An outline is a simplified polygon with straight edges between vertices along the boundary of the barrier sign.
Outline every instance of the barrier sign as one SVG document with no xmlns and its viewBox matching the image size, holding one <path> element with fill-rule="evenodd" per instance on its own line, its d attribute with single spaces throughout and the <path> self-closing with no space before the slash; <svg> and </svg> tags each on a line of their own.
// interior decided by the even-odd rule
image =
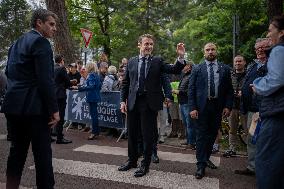
<svg viewBox="0 0 284 189">
<path fill-rule="evenodd" d="M 122 119 L 122 114 L 120 110 L 120 92 L 116 91 L 117 92 L 105 92 L 101 93 L 101 102 L 98 103 L 98 108 L 97 106 L 98 114 L 99 126 L 105 127 L 116 128 L 124 128 L 124 125 Z M 89 105 L 86 101 L 86 93 L 84 92 L 72 91 L 68 90 L 67 93 L 67 100 L 66 113 L 65 120 L 69 120 L 73 122 L 84 123 L 91 123 L 91 116 L 89 110 Z"/>
</svg>

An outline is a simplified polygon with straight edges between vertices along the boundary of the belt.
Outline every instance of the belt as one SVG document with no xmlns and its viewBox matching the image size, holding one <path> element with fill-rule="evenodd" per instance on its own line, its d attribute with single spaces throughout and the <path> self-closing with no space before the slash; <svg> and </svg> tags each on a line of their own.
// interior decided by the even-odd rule
<svg viewBox="0 0 284 189">
<path fill-rule="evenodd" d="M 137 96 L 141 97 L 139 96 L 146 96 L 147 94 L 147 92 L 146 91 L 142 92 L 139 92 L 138 90 L 137 95 Z"/>
<path fill-rule="evenodd" d="M 215 97 L 208 97 L 207 100 L 209 101 L 213 101 L 219 99 Z"/>
</svg>

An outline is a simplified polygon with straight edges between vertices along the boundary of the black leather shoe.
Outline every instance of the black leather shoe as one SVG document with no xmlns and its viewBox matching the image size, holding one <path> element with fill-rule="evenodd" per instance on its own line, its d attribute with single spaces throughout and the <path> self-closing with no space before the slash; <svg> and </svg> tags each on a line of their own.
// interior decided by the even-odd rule
<svg viewBox="0 0 284 189">
<path fill-rule="evenodd" d="M 57 135 L 57 133 L 51 132 L 51 136 L 52 136 L 56 137 Z"/>
<path fill-rule="evenodd" d="M 207 167 L 209 167 L 211 169 L 217 169 L 217 166 L 213 164 L 209 159 L 206 163 L 207 163 Z"/>
<path fill-rule="evenodd" d="M 137 177 L 141 177 L 145 175 L 149 172 L 149 168 L 145 166 L 141 166 L 136 172 L 135 170 L 134 176 Z"/>
<path fill-rule="evenodd" d="M 57 140 L 51 137 L 50 138 L 51 143 L 55 142 Z"/>
<path fill-rule="evenodd" d="M 195 174 L 195 178 L 198 179 L 202 179 L 205 175 L 205 168 L 198 168 Z"/>
<path fill-rule="evenodd" d="M 235 170 L 234 173 L 236 174 L 250 176 L 254 176 L 255 174 L 255 172 L 251 170 L 250 170 L 247 168 L 243 170 Z"/>
<path fill-rule="evenodd" d="M 156 155 L 152 155 L 152 162 L 155 163 L 159 163 L 159 157 Z"/>
<path fill-rule="evenodd" d="M 129 161 L 127 161 L 126 164 L 122 165 L 118 168 L 118 171 L 127 171 L 131 169 L 132 168 L 137 168 L 137 163 L 133 163 Z"/>
<path fill-rule="evenodd" d="M 7 136 L 6 140 L 9 141 L 13 140 L 12 139 L 10 135 L 7 135 Z"/>
<path fill-rule="evenodd" d="M 71 142 L 73 141 L 69 140 L 62 138 L 63 139 L 58 139 L 56 140 L 56 144 L 66 144 L 73 143 Z"/>
</svg>

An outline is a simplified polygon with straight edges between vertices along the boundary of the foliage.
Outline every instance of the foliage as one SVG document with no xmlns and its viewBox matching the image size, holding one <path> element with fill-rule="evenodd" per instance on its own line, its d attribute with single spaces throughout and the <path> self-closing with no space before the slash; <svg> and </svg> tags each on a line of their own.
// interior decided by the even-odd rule
<svg viewBox="0 0 284 189">
<path fill-rule="evenodd" d="M 250 61 L 254 56 L 253 46 L 256 38 L 264 36 L 268 23 L 266 14 L 266 1 L 262 0 L 233 0 L 197 1 L 182 0 L 177 2 L 172 0 L 137 0 L 107 1 L 103 0 L 97 1 L 85 1 L 67 0 L 70 14 L 69 17 L 71 21 L 71 29 L 74 35 L 82 43 L 81 36 L 79 32 L 80 27 L 88 28 L 94 32 L 94 37 L 91 46 L 96 49 L 109 47 L 112 61 L 117 62 L 123 57 L 129 57 L 137 54 L 137 39 L 140 34 L 147 33 L 153 34 L 156 38 L 155 53 L 161 55 L 171 62 L 175 60 L 175 47 L 176 43 L 181 42 L 185 43 L 190 58 L 196 63 L 200 61 L 203 55 L 202 49 L 205 43 L 211 41 L 217 43 L 218 46 L 219 58 L 226 63 L 232 63 L 232 51 L 233 47 L 232 42 L 233 35 L 232 30 L 232 18 L 235 13 L 239 16 L 239 21 L 240 30 L 238 38 L 238 53 L 242 54 Z M 103 27 L 99 22 L 98 17 L 105 19 L 103 23 L 108 25 Z"/>
<path fill-rule="evenodd" d="M 202 3 L 189 3 L 186 15 L 181 27 L 175 30 L 174 34 L 175 38 L 184 41 L 188 46 L 190 50 L 189 53 L 194 62 L 198 62 L 202 57 L 202 48 L 206 42 L 214 42 L 218 45 L 219 58 L 226 63 L 232 63 L 232 48 L 233 50 L 232 41 L 233 37 L 232 28 L 232 18 L 234 14 L 238 15 L 240 20 L 239 25 L 240 27 L 238 48 L 240 54 L 242 54 L 250 61 L 254 56 L 253 47 L 255 39 L 262 36 L 267 28 L 267 17 L 265 14 L 265 8 L 263 0 L 248 0 L 244 1 L 230 0 L 222 0 L 218 1 L 208 2 L 206 4 Z"/>
<path fill-rule="evenodd" d="M 123 57 L 130 57 L 138 54 L 137 41 L 138 36 L 144 33 L 149 33 L 154 35 L 156 39 L 154 54 L 163 56 L 169 62 L 173 62 L 176 57 L 175 47 L 178 42 L 184 42 L 190 59 L 197 63 L 202 59 L 203 55 L 202 48 L 206 42 L 215 42 L 218 46 L 219 59 L 228 64 L 232 63 L 233 37 L 233 23 L 232 18 L 235 14 L 239 16 L 239 31 L 237 47 L 238 53 L 244 55 L 249 62 L 255 57 L 253 48 L 256 38 L 265 36 L 268 27 L 267 8 L 267 4 L 268 0 L 212 0 L 181 0 L 177 1 L 171 0 L 65 0 L 68 10 L 68 20 L 71 33 L 77 44 L 74 48 L 83 47 L 83 40 L 80 32 L 80 28 L 85 28 L 94 32 L 90 47 L 96 56 L 103 51 L 107 53 L 113 64 L 118 64 Z M 0 0 L 1 3 L 0 12 L 1 17 L 0 22 L 0 41 L 2 49 L 0 51 L 1 59 L 7 50 L 9 44 L 28 28 L 26 18 L 29 13 L 30 9 L 26 4 L 24 0 Z M 13 13 L 18 11 L 17 15 L 21 13 L 20 19 Z M 7 21 L 7 16 L 7 14 L 11 15 Z"/>
<path fill-rule="evenodd" d="M 14 41 L 21 35 L 29 29 L 29 20 L 30 12 L 31 8 L 30 7 L 25 0 L 4 0 L 0 1 L 0 47 L 1 45 L 0 52 L 0 61 L 4 59 L 7 55 L 8 49 L 13 42 Z"/>
</svg>

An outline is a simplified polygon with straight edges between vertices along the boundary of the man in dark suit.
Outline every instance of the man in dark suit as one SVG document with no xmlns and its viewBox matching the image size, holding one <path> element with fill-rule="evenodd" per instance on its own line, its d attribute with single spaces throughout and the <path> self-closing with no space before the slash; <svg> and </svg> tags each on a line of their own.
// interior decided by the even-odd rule
<svg viewBox="0 0 284 189">
<path fill-rule="evenodd" d="M 217 61 L 217 49 L 215 43 L 207 43 L 204 48 L 204 53 L 205 61 L 202 63 L 194 67 L 191 74 L 189 82 L 189 109 L 191 118 L 196 121 L 196 135 L 197 139 L 196 144 L 197 170 L 195 175 L 197 179 L 203 178 L 205 174 L 205 170 L 206 166 L 212 169 L 216 169 L 217 168 L 209 159 L 211 155 L 214 142 L 218 133 L 218 130 L 221 124 L 222 116 L 229 116 L 232 107 L 233 91 L 231 79 L 231 73 L 229 67 Z"/>
<path fill-rule="evenodd" d="M 65 112 L 67 96 L 66 93 L 66 89 L 67 89 L 71 86 L 72 82 L 68 77 L 66 68 L 64 66 L 64 61 L 63 56 L 59 55 L 55 55 L 55 62 L 54 73 L 55 77 L 56 93 L 57 101 L 59 110 L 60 120 L 57 124 L 55 129 L 56 129 L 57 140 L 56 141 L 57 144 L 65 144 L 72 143 L 72 141 L 70 140 L 65 139 L 63 133 L 63 128 Z M 73 82 L 77 83 L 77 82 L 73 80 Z"/>
<path fill-rule="evenodd" d="M 43 9 L 38 9 L 33 12 L 31 20 L 32 30 L 19 38 L 9 49 L 8 60 L 6 68 L 6 73 L 8 80 L 7 90 L 2 108 L 11 126 L 11 145 L 7 165 L 7 169 L 6 174 L 7 178 L 6 189 L 15 189 L 19 187 L 20 182 L 30 143 L 32 143 L 36 172 L 36 180 L 37 188 L 52 189 L 54 185 L 54 178 L 52 164 L 52 153 L 50 141 L 50 128 L 56 125 L 60 118 L 55 94 L 54 71 L 53 53 L 49 42 L 47 38 L 52 38 L 56 30 L 56 21 L 57 17 L 53 12 Z"/>
<path fill-rule="evenodd" d="M 149 34 L 144 34 L 138 38 L 138 47 L 140 50 L 140 55 L 130 59 L 127 65 L 124 78 L 122 82 L 121 95 L 121 111 L 128 114 L 128 132 L 129 136 L 128 141 L 128 162 L 120 167 L 119 167 L 118 171 L 125 171 L 137 167 L 138 155 L 137 149 L 138 131 L 141 129 L 144 146 L 144 158 L 139 169 L 135 172 L 134 176 L 139 177 L 144 176 L 149 170 L 151 159 L 153 143 L 155 139 L 154 134 L 154 130 L 157 124 L 157 112 L 162 109 L 162 104 L 164 99 L 162 90 L 161 77 L 162 73 L 180 73 L 184 66 L 184 62 L 183 57 L 185 52 L 184 45 L 180 43 L 177 47 L 177 51 L 179 55 L 179 60 L 173 65 L 166 64 L 161 57 L 153 56 L 152 55 L 154 40 L 153 36 Z"/>
</svg>

